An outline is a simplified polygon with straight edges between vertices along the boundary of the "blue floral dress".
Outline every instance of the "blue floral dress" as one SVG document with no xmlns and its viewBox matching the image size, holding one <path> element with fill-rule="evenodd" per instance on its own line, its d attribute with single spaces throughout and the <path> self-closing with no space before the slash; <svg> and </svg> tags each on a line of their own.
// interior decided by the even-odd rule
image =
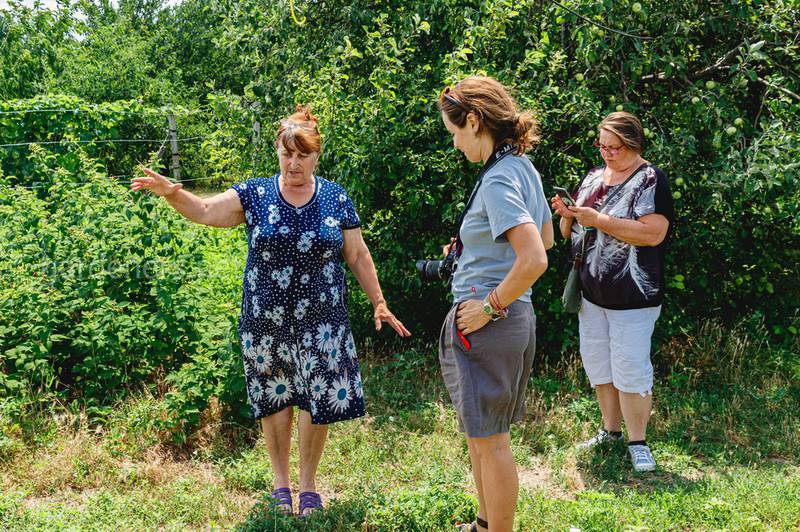
<svg viewBox="0 0 800 532">
<path fill-rule="evenodd" d="M 348 319 L 346 283 L 342 263 L 343 230 L 361 227 L 353 202 L 341 186 L 317 176 L 314 195 L 304 206 L 296 207 L 287 202 L 280 193 L 277 175 L 270 178 L 255 178 L 232 187 L 238 194 L 245 213 L 248 253 L 244 273 L 243 296 L 239 326 L 249 403 L 255 419 L 268 416 L 293 405 L 310 412 L 313 424 L 325 424 L 359 417 L 365 414 L 362 386 L 355 346 Z"/>
</svg>

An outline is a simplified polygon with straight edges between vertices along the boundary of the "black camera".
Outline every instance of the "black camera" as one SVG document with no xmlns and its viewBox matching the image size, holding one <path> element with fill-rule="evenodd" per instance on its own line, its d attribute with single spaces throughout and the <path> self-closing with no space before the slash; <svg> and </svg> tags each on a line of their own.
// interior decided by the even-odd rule
<svg viewBox="0 0 800 532">
<path fill-rule="evenodd" d="M 456 269 L 457 265 L 455 247 L 454 245 L 444 260 L 420 260 L 416 261 L 416 267 L 422 281 L 425 282 L 430 282 L 438 280 L 444 280 L 449 281 Z"/>
</svg>

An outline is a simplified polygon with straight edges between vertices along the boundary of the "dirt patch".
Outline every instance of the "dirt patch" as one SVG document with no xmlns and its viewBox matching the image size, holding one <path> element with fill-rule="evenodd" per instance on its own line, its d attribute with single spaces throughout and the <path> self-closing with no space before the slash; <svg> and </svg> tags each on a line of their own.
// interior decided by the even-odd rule
<svg viewBox="0 0 800 532">
<path fill-rule="evenodd" d="M 545 492 L 549 498 L 556 499 L 569 499 L 574 498 L 574 494 L 567 491 L 560 487 L 553 477 L 550 467 L 542 462 L 518 469 L 520 487 L 529 490 L 541 490 Z"/>
</svg>

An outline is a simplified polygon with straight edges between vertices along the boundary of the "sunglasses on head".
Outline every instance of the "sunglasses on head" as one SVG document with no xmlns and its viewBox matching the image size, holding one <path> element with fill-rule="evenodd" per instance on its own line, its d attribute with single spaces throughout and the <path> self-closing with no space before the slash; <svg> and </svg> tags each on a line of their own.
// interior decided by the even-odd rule
<svg viewBox="0 0 800 532">
<path fill-rule="evenodd" d="M 448 86 L 442 92 L 439 99 L 443 99 L 453 105 L 462 110 L 463 112 L 468 113 L 469 111 L 464 104 L 463 104 L 456 98 L 450 94 L 452 88 Z"/>
</svg>

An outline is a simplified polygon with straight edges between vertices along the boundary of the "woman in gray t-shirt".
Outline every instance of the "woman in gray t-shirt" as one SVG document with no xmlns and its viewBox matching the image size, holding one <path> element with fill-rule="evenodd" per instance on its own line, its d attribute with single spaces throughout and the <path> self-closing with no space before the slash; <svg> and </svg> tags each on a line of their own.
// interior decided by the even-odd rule
<svg viewBox="0 0 800 532">
<path fill-rule="evenodd" d="M 472 162 L 483 162 L 484 166 L 463 219 L 456 244 L 459 254 L 458 267 L 453 277 L 452 288 L 455 304 L 446 317 L 440 338 L 440 362 L 444 380 L 458 416 L 460 428 L 466 435 L 480 505 L 477 520 L 461 529 L 471 532 L 486 530 L 490 521 L 492 531 L 511 531 L 518 492 L 518 478 L 509 438 L 510 425 L 523 419 L 525 390 L 530 373 L 535 347 L 535 316 L 531 302 L 531 286 L 547 268 L 546 250 L 554 243 L 551 215 L 539 174 L 524 154 L 537 140 L 537 124 L 530 113 L 519 113 L 507 89 L 493 78 L 469 77 L 443 92 L 438 104 L 445 127 L 452 134 L 454 146 Z"/>
</svg>

